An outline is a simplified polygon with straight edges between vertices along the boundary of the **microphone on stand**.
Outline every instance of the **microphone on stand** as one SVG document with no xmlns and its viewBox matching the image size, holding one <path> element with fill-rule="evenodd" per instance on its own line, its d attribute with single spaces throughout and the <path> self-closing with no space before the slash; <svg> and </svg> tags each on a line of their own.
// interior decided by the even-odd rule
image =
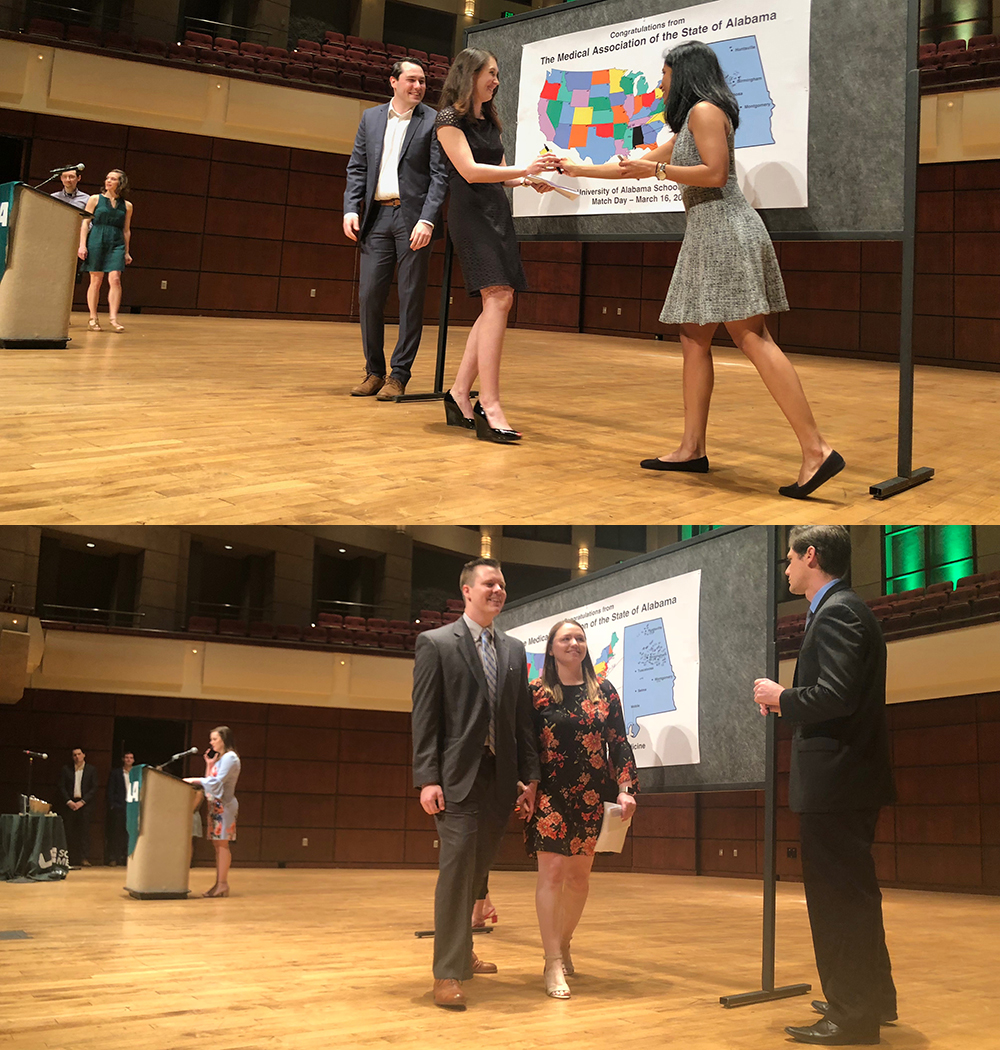
<svg viewBox="0 0 1000 1050">
<path fill-rule="evenodd" d="M 40 759 L 47 760 L 49 754 L 45 753 L 36 752 L 31 750 L 25 750 L 22 752 L 32 758 L 36 758 Z"/>
<path fill-rule="evenodd" d="M 155 768 L 162 771 L 165 767 L 182 758 L 199 753 L 199 747 L 192 747 L 189 749 L 174 755 L 171 758 Z"/>
<path fill-rule="evenodd" d="M 76 170 L 77 172 L 81 172 L 85 170 L 85 164 L 81 163 L 62 166 L 50 169 L 50 174 L 60 174 L 66 171 Z"/>
</svg>

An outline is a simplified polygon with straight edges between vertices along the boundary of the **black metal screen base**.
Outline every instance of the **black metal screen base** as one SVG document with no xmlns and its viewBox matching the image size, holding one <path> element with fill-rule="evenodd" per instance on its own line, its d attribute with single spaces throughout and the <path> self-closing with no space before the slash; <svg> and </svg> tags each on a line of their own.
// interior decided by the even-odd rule
<svg viewBox="0 0 1000 1050">
<path fill-rule="evenodd" d="M 432 391 L 421 393 L 399 395 L 392 399 L 395 403 L 414 402 L 421 402 L 438 401 L 442 400 L 447 391 L 442 390 L 440 391 Z M 470 398 L 474 398 L 478 397 L 478 390 L 470 390 Z"/>
<path fill-rule="evenodd" d="M 898 476 L 870 487 L 870 493 L 876 500 L 884 500 L 904 491 L 908 490 L 928 481 L 934 476 L 934 468 L 922 467 L 912 471 L 908 476 Z"/>
<path fill-rule="evenodd" d="M 719 1001 L 726 1008 L 732 1008 L 777 1000 L 805 994 L 810 991 L 812 987 L 809 983 L 791 985 L 768 990 L 764 989 L 750 992 L 721 996 Z"/>
<path fill-rule="evenodd" d="M 417 938 L 422 938 L 433 937 L 435 932 L 432 928 L 429 930 L 419 930 L 415 931 L 414 936 Z M 494 931 L 489 927 L 473 927 L 472 931 L 474 935 L 485 934 L 490 934 Z"/>
<path fill-rule="evenodd" d="M 152 892 L 142 892 L 129 889 L 127 891 L 132 898 L 142 900 L 177 899 L 188 899 L 190 891 Z"/>
</svg>

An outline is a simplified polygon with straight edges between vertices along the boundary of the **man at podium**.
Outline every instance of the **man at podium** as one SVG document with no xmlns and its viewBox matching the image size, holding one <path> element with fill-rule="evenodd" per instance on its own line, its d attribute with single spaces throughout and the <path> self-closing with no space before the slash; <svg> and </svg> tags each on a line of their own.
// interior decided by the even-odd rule
<svg viewBox="0 0 1000 1050">
<path fill-rule="evenodd" d="M 69 204 L 81 210 L 85 208 L 89 199 L 89 195 L 79 189 L 80 175 L 78 169 L 74 167 L 66 170 L 60 174 L 63 189 L 50 194 L 53 198 Z"/>
</svg>

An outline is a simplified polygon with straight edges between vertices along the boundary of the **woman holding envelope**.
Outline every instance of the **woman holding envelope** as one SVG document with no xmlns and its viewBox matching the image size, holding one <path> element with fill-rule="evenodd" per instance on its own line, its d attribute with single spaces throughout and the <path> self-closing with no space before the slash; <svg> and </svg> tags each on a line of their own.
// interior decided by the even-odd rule
<svg viewBox="0 0 1000 1050">
<path fill-rule="evenodd" d="M 598 680 L 588 651 L 585 633 L 576 621 L 568 619 L 557 622 L 548 633 L 542 675 L 531 687 L 542 774 L 532 818 L 525 825 L 526 850 L 538 860 L 536 907 L 545 957 L 544 981 L 547 994 L 560 1000 L 571 996 L 564 976 L 575 973 L 569 945 L 586 903 L 596 844 L 604 816 L 604 802 L 616 800 L 626 821 L 634 811 L 638 776 L 627 734 L 620 698 L 607 679 Z"/>
<path fill-rule="evenodd" d="M 523 168 L 507 167 L 493 97 L 499 85 L 497 60 L 490 52 L 468 47 L 455 57 L 443 88 L 435 130 L 447 159 L 450 195 L 448 229 L 458 255 L 468 294 L 482 298 L 482 311 L 472 328 L 454 383 L 444 398 L 447 425 L 475 430 L 479 439 L 507 444 L 520 440 L 521 433 L 511 428 L 500 401 L 499 376 L 503 339 L 514 292 L 527 289 L 509 205 L 502 187 L 528 185 L 528 177 L 556 169 L 557 161 L 553 155 L 540 156 Z M 480 396 L 474 408 L 469 395 L 478 373 Z M 540 193 L 551 189 L 543 183 L 529 183 Z"/>
</svg>

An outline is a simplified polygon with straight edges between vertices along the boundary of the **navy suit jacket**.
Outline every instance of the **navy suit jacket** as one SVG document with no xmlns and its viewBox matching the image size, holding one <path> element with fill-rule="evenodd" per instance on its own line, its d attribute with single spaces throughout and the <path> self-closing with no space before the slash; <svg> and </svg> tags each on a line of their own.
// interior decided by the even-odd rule
<svg viewBox="0 0 1000 1050">
<path fill-rule="evenodd" d="M 886 647 L 879 623 L 864 601 L 845 583 L 839 580 L 822 598 L 805 633 L 796 666 L 792 687 L 783 691 L 780 700 L 781 716 L 796 724 L 792 744 L 788 805 L 796 813 L 818 813 L 877 808 L 895 800 L 885 710 L 886 674 Z"/>
<path fill-rule="evenodd" d="M 398 171 L 401 207 L 407 227 L 411 230 L 421 219 L 434 225 L 433 239 L 441 235 L 440 212 L 448 189 L 448 174 L 434 128 L 436 111 L 420 102 L 414 109 L 401 147 Z M 371 226 L 376 210 L 373 205 L 381 162 L 389 102 L 363 112 L 348 165 L 343 213 L 357 213 L 360 217 L 359 240 L 363 240 Z"/>
</svg>

